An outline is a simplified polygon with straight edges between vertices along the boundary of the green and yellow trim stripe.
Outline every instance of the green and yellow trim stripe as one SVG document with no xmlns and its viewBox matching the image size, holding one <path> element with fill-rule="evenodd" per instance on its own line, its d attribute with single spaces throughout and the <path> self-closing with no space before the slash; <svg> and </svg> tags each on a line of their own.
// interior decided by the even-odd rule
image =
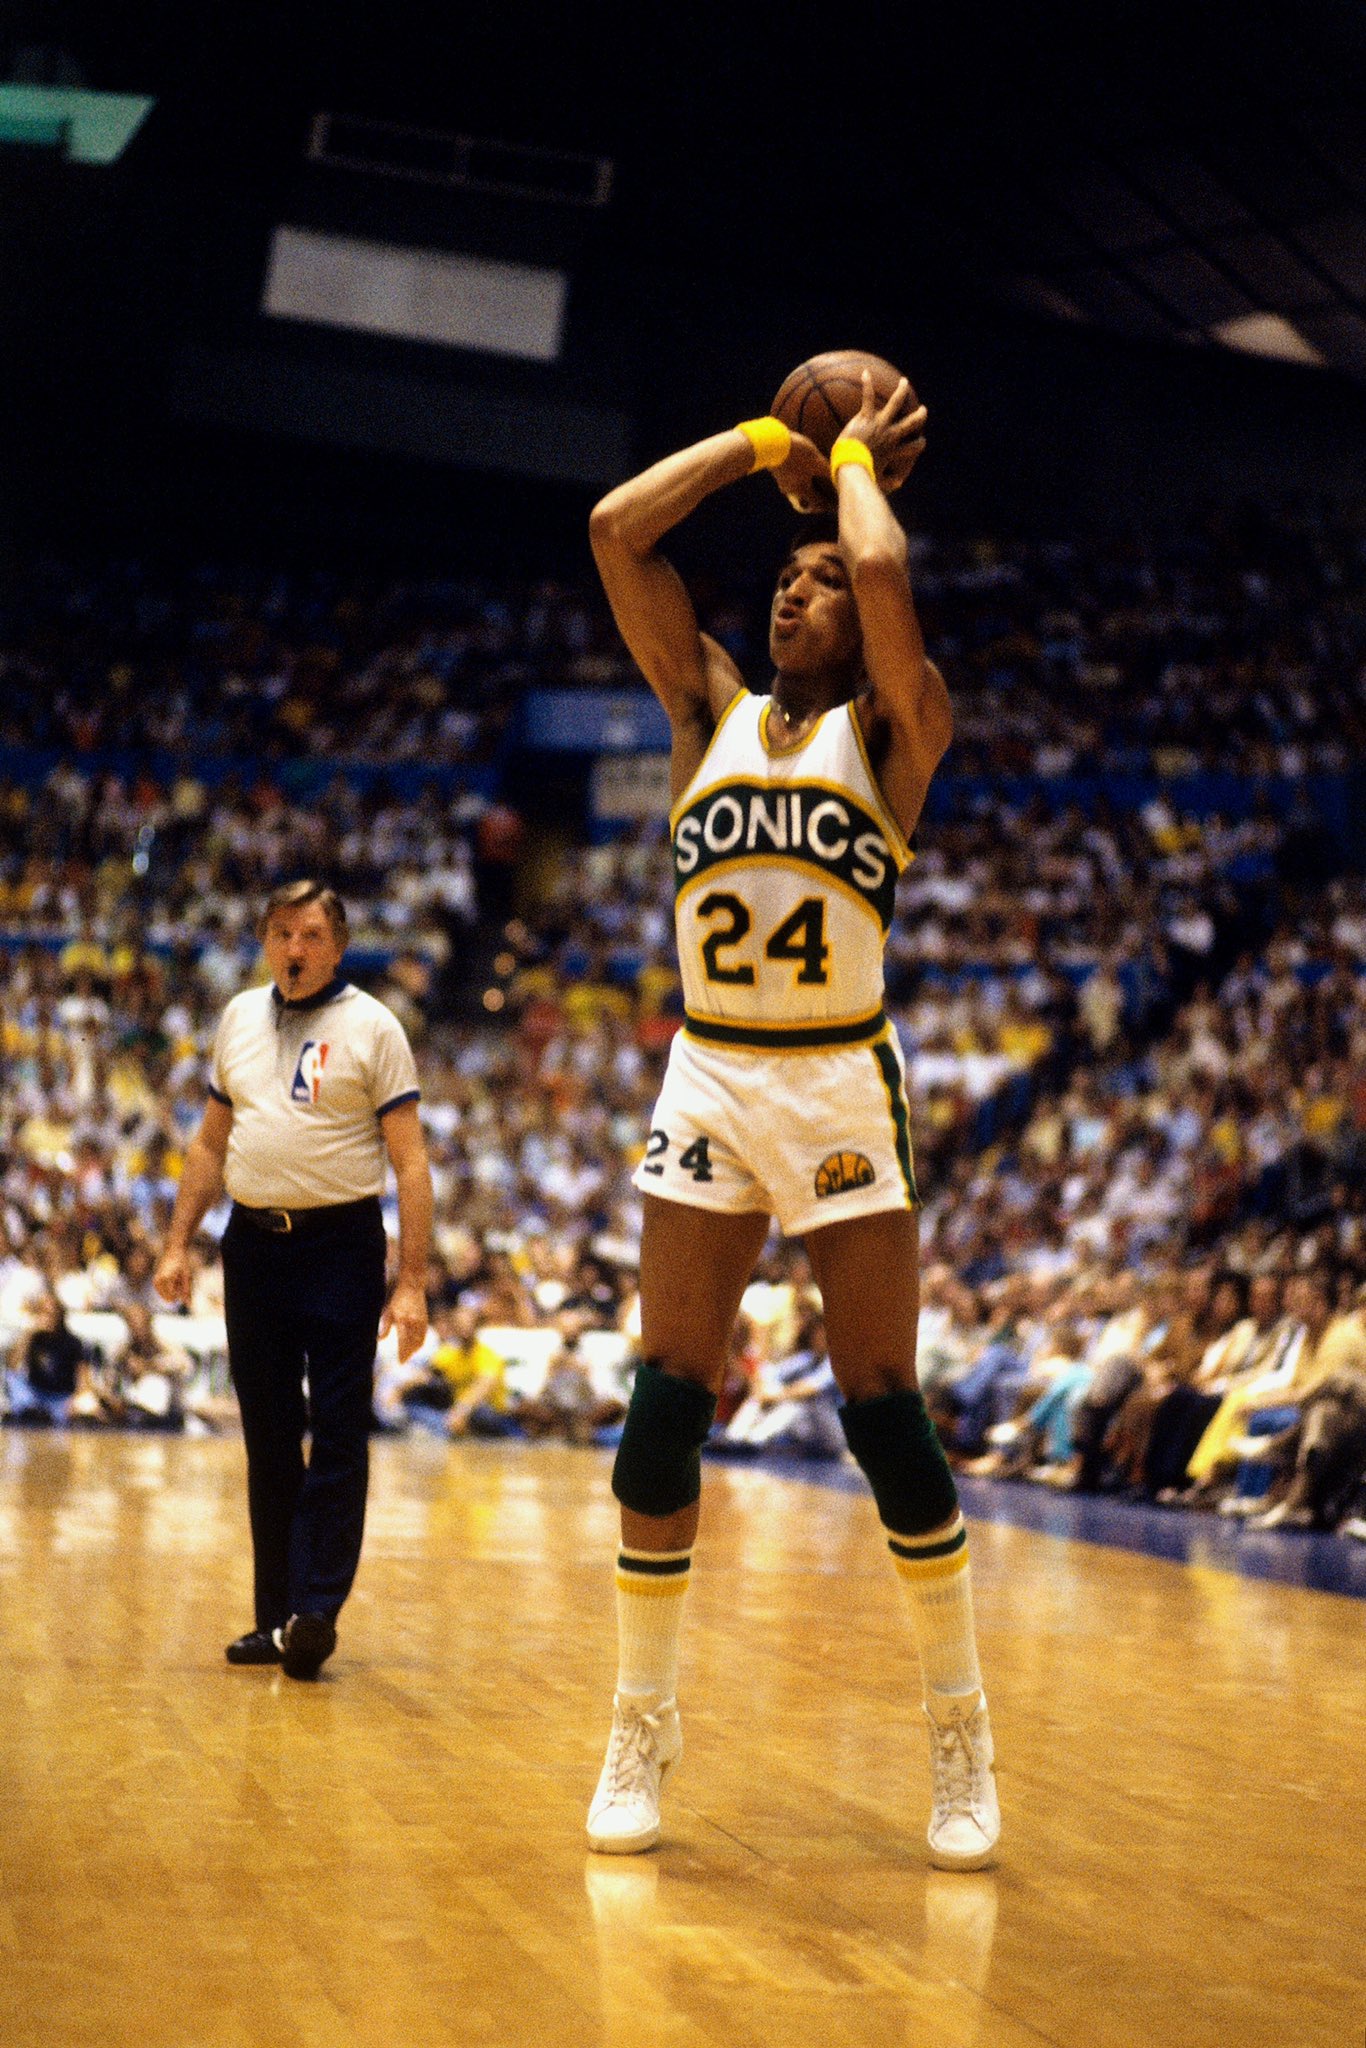
<svg viewBox="0 0 1366 2048">
<path fill-rule="evenodd" d="M 915 858 L 914 850 L 889 809 L 869 757 L 866 740 L 857 711 L 856 703 L 852 701 L 846 706 L 858 750 L 874 796 L 880 820 L 886 831 L 899 871 L 903 871 Z"/>
<path fill-rule="evenodd" d="M 888 1545 L 897 1570 L 903 1577 L 919 1582 L 951 1578 L 968 1568 L 966 1529 L 960 1514 L 948 1536 L 928 1542 L 902 1537 L 888 1531 Z"/>
<path fill-rule="evenodd" d="M 919 1207 L 919 1201 L 912 1156 L 909 1123 L 909 1112 L 901 1070 L 884 1031 L 871 1047 L 888 1099 L 888 1105 L 893 1125 L 896 1157 L 911 1207 Z"/>
<path fill-rule="evenodd" d="M 690 796 L 686 792 L 678 799 L 670 813 L 670 825 L 675 826 L 682 811 L 700 798 L 731 790 L 754 791 L 763 790 L 767 793 L 815 792 L 857 807 L 868 827 L 884 830 L 891 846 L 893 842 L 913 858 L 905 841 L 877 793 L 875 781 L 871 800 L 850 784 L 839 782 L 829 777 L 805 774 L 763 783 L 758 780 L 758 772 L 752 768 L 733 772 L 707 784 Z"/>
<path fill-rule="evenodd" d="M 886 1031 L 886 1013 L 880 1008 L 866 1017 L 782 1026 L 713 1017 L 686 1011 L 683 1029 L 692 1037 L 711 1043 L 761 1050 L 793 1051 L 870 1043 Z"/>
<path fill-rule="evenodd" d="M 618 1554 L 616 1578 L 618 1589 L 625 1593 L 647 1597 L 680 1597 L 687 1591 L 692 1552 L 664 1553 L 646 1553 L 623 1550 Z"/>
<path fill-rule="evenodd" d="M 784 746 L 771 739 L 769 733 L 769 721 L 773 706 L 771 694 L 762 704 L 758 724 L 758 736 L 765 752 L 770 757 L 776 759 L 794 755 L 803 750 L 814 738 L 829 711 L 821 713 L 807 732 L 799 739 Z"/>
</svg>

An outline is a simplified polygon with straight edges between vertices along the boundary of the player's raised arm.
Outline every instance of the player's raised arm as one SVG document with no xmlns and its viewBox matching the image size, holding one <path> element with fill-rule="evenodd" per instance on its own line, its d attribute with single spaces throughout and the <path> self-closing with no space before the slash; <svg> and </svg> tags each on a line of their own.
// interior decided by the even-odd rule
<svg viewBox="0 0 1366 2048">
<path fill-rule="evenodd" d="M 623 640 L 667 712 L 674 735 L 674 782 L 680 789 L 695 768 L 719 716 L 744 683 L 736 666 L 719 644 L 700 631 L 694 607 L 680 576 L 659 550 L 659 542 L 713 492 L 762 468 L 772 468 L 780 486 L 795 503 L 804 503 L 814 476 L 825 471 L 825 460 L 809 441 L 773 421 L 759 420 L 719 433 L 668 457 L 611 491 L 592 511 L 589 536 L 606 595 Z"/>
<path fill-rule="evenodd" d="M 877 404 L 870 375 L 864 372 L 861 410 L 848 422 L 831 455 L 839 504 L 839 536 L 858 609 L 870 694 L 859 706 L 883 796 L 907 837 L 914 830 L 932 775 L 952 736 L 952 719 L 947 690 L 939 670 L 927 657 L 908 578 L 906 538 L 884 495 L 904 482 L 924 446 L 925 408 L 913 405 L 904 379 L 883 406 Z"/>
</svg>

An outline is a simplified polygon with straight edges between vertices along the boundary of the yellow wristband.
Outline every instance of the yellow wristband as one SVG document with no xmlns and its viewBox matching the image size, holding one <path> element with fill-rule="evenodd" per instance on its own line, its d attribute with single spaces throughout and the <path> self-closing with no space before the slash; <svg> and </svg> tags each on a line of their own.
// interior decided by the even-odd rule
<svg viewBox="0 0 1366 2048">
<path fill-rule="evenodd" d="M 835 441 L 829 457 L 829 467 L 833 477 L 842 466 L 856 464 L 862 467 L 876 480 L 874 459 L 867 445 L 857 438 L 842 436 Z"/>
<path fill-rule="evenodd" d="M 754 450 L 754 470 L 774 469 L 786 462 L 791 451 L 791 432 L 782 421 L 772 416 L 740 422 L 737 429 L 749 440 Z"/>
</svg>

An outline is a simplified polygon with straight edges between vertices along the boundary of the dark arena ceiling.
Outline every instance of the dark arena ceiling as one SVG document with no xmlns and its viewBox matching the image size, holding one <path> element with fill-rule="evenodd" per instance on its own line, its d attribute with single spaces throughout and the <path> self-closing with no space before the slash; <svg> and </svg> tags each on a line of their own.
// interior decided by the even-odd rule
<svg viewBox="0 0 1366 2048">
<path fill-rule="evenodd" d="M 20 0 L 0 23 L 0 66 L 11 78 L 59 69 L 94 88 L 157 93 L 148 140 L 174 173 L 258 180 L 297 150 L 309 117 L 321 108 L 607 157 L 614 165 L 610 236 L 625 262 L 652 255 L 725 276 L 764 274 L 791 285 L 841 267 L 923 296 L 997 305 L 1141 340 L 1271 355 L 1366 381 L 1366 9 L 1356 0 L 1149 5 L 916 6 L 640 9 L 634 28 L 591 6 L 405 7 L 142 4 L 138 8 Z"/>
</svg>

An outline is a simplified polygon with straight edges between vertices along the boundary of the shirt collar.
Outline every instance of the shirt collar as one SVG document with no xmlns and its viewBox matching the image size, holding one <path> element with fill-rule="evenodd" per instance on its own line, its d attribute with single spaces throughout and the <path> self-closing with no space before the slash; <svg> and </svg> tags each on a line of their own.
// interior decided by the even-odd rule
<svg viewBox="0 0 1366 2048">
<path fill-rule="evenodd" d="M 345 978 L 338 975 L 322 988 L 310 996 L 294 999 L 284 996 L 277 986 L 272 986 L 272 1001 L 277 1011 L 305 1012 L 320 1008 L 333 1001 L 343 992 L 347 985 Z"/>
</svg>

